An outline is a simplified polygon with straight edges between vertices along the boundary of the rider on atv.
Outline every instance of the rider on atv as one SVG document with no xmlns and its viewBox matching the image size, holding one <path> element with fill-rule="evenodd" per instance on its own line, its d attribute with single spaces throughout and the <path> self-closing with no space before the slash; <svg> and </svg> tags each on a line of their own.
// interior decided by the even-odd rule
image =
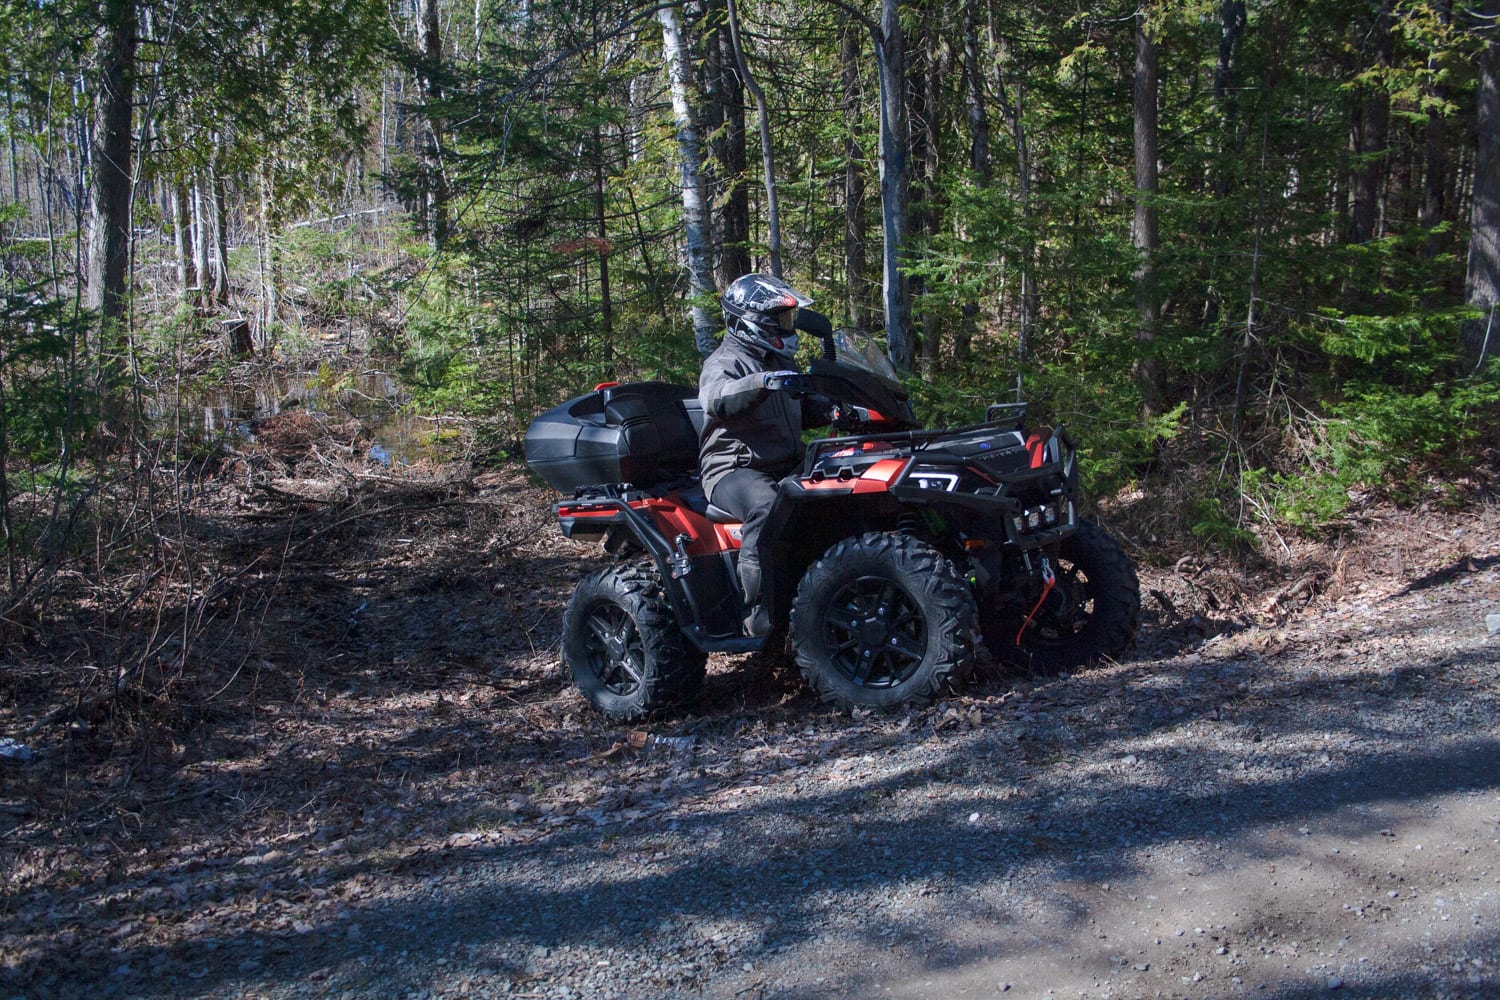
<svg viewBox="0 0 1500 1000">
<path fill-rule="evenodd" d="M 1127 648 L 1139 621 L 1139 585 L 1129 557 L 1106 531 L 1080 516 L 1077 447 L 1063 428 L 1028 429 L 1025 403 L 991 404 L 978 424 L 924 428 L 890 359 L 866 333 L 835 328 L 784 282 L 754 274 L 738 280 L 723 299 L 728 334 L 704 368 L 701 389 L 663 382 L 605 382 L 538 415 L 526 432 L 528 466 L 565 496 L 553 508 L 566 538 L 597 538 L 608 563 L 578 581 L 563 616 L 562 662 L 590 705 L 621 721 L 690 700 L 703 686 L 709 653 L 755 653 L 786 637 L 803 677 L 820 698 L 845 707 L 883 709 L 928 702 L 971 673 L 980 640 L 995 659 L 1037 669 L 1086 667 Z M 796 329 L 820 339 L 822 349 L 804 374 L 790 368 Z M 836 435 L 798 446 L 802 425 L 828 420 L 826 399 L 837 403 Z"/>
<path fill-rule="evenodd" d="M 721 298 L 726 334 L 721 344 L 704 362 L 699 383 L 699 398 L 705 417 L 700 456 L 702 483 L 709 502 L 742 522 L 741 548 L 737 571 L 743 589 L 746 632 L 759 637 L 772 628 L 767 610 L 760 602 L 762 578 L 759 535 L 777 494 L 777 482 L 794 470 L 803 458 L 802 430 L 831 423 L 836 409 L 825 398 L 779 391 L 786 377 L 799 374 L 793 367 L 798 341 L 795 327 L 798 310 L 812 305 L 814 300 L 797 292 L 782 279 L 762 274 L 746 274 L 732 283 Z"/>
</svg>

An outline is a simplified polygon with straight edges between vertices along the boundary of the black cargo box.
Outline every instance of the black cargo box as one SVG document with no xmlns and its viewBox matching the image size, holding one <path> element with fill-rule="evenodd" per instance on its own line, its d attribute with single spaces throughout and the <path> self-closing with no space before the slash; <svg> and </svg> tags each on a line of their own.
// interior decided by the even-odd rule
<svg viewBox="0 0 1500 1000">
<path fill-rule="evenodd" d="M 580 487 L 614 483 L 628 483 L 642 489 L 663 482 L 688 478 L 697 474 L 699 436 L 703 421 L 695 387 L 658 382 L 633 382 L 604 387 L 561 404 L 535 418 L 526 432 L 524 446 L 527 465 L 556 489 L 569 494 Z"/>
</svg>

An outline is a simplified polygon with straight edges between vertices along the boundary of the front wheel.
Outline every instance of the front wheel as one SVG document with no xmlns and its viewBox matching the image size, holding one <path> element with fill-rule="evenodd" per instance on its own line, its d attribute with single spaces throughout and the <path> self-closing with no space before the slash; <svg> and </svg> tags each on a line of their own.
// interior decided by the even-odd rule
<svg viewBox="0 0 1500 1000">
<path fill-rule="evenodd" d="M 983 634 L 991 652 L 1000 657 L 1016 647 L 1019 632 L 1020 652 L 1034 670 L 1049 671 L 1087 667 L 1122 653 L 1133 640 L 1139 625 L 1140 609 L 1139 583 L 1133 563 L 1114 538 L 1092 522 L 1081 521 L 1075 534 L 1061 542 L 1050 558 L 1055 582 L 1042 600 L 1030 622 L 1021 629 L 1021 621 L 987 614 L 982 620 Z"/>
<path fill-rule="evenodd" d="M 875 533 L 837 543 L 807 571 L 798 588 L 790 617 L 797 662 L 805 679 L 823 700 L 846 707 L 891 708 L 910 703 L 924 704 L 946 686 L 964 680 L 972 666 L 971 637 L 977 617 L 973 598 L 952 564 L 931 546 L 909 536 Z"/>
<path fill-rule="evenodd" d="M 600 712 L 614 720 L 632 720 L 662 706 L 682 702 L 699 692 L 705 676 L 706 655 L 687 642 L 662 591 L 657 571 L 640 566 L 616 565 L 582 579 L 571 598 L 563 616 L 563 660 L 581 694 Z"/>
</svg>

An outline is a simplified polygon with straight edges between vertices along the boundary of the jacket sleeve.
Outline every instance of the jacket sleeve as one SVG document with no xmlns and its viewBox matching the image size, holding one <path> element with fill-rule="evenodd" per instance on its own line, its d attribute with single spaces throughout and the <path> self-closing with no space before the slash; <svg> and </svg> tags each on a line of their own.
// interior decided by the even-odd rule
<svg viewBox="0 0 1500 1000">
<path fill-rule="evenodd" d="M 700 386 L 699 399 L 705 413 L 713 417 L 722 419 L 748 411 L 765 398 L 768 391 L 764 387 L 764 373 L 759 371 L 735 377 L 721 367 L 711 365 L 703 374 Z"/>
</svg>

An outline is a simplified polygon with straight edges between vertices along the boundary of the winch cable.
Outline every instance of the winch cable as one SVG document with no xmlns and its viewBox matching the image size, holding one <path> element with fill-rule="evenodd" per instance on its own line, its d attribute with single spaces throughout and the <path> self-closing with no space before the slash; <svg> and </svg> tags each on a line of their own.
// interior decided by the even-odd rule
<svg viewBox="0 0 1500 1000">
<path fill-rule="evenodd" d="M 1015 642 L 1016 647 L 1021 646 L 1024 633 L 1054 587 L 1056 580 L 1049 561 L 1046 557 L 1041 557 L 1042 575 L 1044 583 L 1043 590 L 1038 600 L 1018 631 Z"/>
</svg>

